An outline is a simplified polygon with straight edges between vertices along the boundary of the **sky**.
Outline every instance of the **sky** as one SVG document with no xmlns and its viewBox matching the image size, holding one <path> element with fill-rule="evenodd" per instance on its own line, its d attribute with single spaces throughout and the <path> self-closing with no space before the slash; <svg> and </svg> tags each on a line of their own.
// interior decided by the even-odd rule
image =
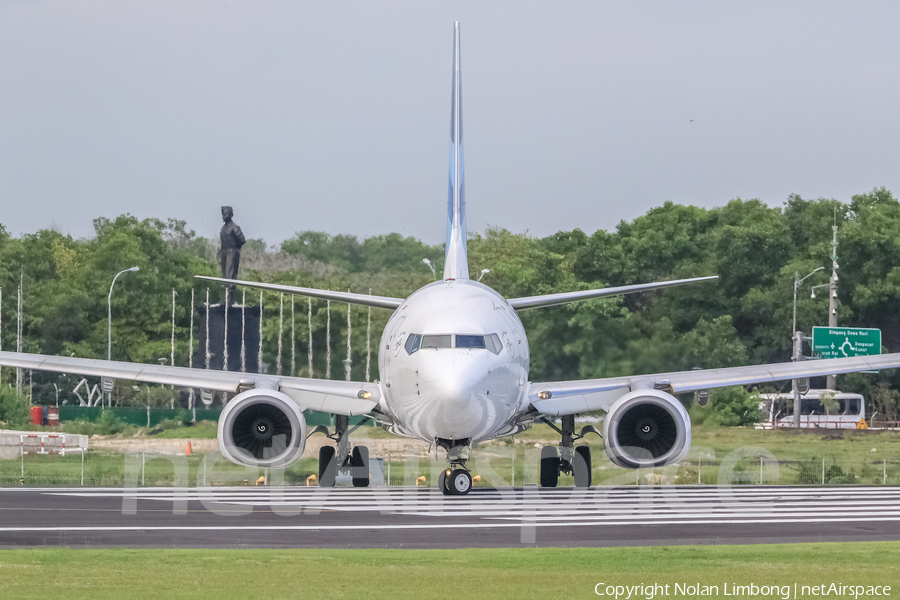
<svg viewBox="0 0 900 600">
<path fill-rule="evenodd" d="M 790 194 L 844 200 L 882 185 L 900 195 L 900 46 L 896 39 L 900 2 L 685 2 L 371 1 L 0 0 L 0 221 L 14 236 L 52 227 L 78 238 L 93 235 L 92 219 L 120 215 L 182 219 L 201 236 L 215 236 L 220 226 L 219 206 L 231 205 L 246 236 L 277 244 L 303 229 L 368 236 L 397 232 L 434 244 L 444 242 L 446 216 L 453 22 L 460 20 L 467 213 L 470 232 L 493 226 L 543 237 L 560 230 L 609 230 L 667 201 L 715 208 L 738 196 L 780 206 Z"/>
</svg>

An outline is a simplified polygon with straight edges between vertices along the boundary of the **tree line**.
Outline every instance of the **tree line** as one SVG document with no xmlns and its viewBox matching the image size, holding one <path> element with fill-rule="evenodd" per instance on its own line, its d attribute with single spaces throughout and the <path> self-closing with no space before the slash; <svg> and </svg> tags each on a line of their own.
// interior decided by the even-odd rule
<svg viewBox="0 0 900 600">
<path fill-rule="evenodd" d="M 826 283 L 831 269 L 832 224 L 838 225 L 839 325 L 881 328 L 886 352 L 900 352 L 900 204 L 890 191 L 880 188 L 853 197 L 849 203 L 791 195 L 782 206 L 771 207 L 759 201 L 736 199 L 712 210 L 668 202 L 610 231 L 585 232 L 577 228 L 542 237 L 495 228 L 469 235 L 470 273 L 491 269 L 482 282 L 511 297 L 719 274 L 718 281 L 522 312 L 532 351 L 533 381 L 599 377 L 790 360 L 793 279 L 825 266 L 798 290 L 797 321 L 801 332 L 828 323 L 828 297 L 810 298 L 810 286 Z M 223 301 L 223 288 L 196 281 L 194 275 L 218 275 L 217 241 L 198 236 L 181 221 L 122 217 L 95 219 L 93 237 L 79 240 L 50 229 L 13 238 L 0 224 L 0 286 L 2 290 L 0 337 L 3 351 L 16 349 L 17 287 L 23 290 L 23 351 L 104 359 L 107 351 L 107 295 L 114 274 L 135 265 L 141 270 L 120 276 L 112 296 L 113 359 L 150 363 L 171 355 L 172 293 L 175 289 L 175 365 L 188 365 L 192 290 L 194 295 L 194 351 L 198 343 L 201 308 L 209 288 L 211 303 Z M 403 297 L 432 280 L 432 272 L 421 260 L 428 258 L 440 276 L 444 249 L 396 233 L 365 238 L 303 230 L 276 247 L 254 238 L 244 247 L 240 278 Z M 293 349 L 295 375 L 308 376 L 308 320 L 312 321 L 313 377 L 325 376 L 327 309 L 325 301 L 265 293 L 262 298 L 264 361 L 274 373 L 281 320 L 282 372 L 288 374 Z M 377 380 L 377 345 L 389 311 L 353 306 L 350 310 L 353 379 L 364 379 L 367 326 L 370 322 L 371 378 Z M 872 395 L 895 413 L 900 375 L 887 373 L 840 376 L 839 388 Z M 347 304 L 331 303 L 331 373 L 342 379 L 347 340 Z M 68 396 L 80 377 L 33 373 L 41 401 L 48 401 L 48 385 L 56 381 Z M 123 402 L 143 400 L 130 384 L 116 388 Z M 3 384 L 14 383 L 14 369 L 2 369 Z M 247 305 L 259 304 L 259 292 L 247 290 Z"/>
</svg>

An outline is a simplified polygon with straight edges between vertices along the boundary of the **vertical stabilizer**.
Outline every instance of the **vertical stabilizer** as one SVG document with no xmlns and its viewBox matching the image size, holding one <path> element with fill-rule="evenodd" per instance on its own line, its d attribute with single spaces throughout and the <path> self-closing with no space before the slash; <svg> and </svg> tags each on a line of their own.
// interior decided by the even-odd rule
<svg viewBox="0 0 900 600">
<path fill-rule="evenodd" d="M 469 279 L 468 269 L 466 241 L 467 233 L 465 215 L 465 209 L 462 129 L 462 105 L 460 62 L 460 24 L 456 21 L 454 29 L 454 41 L 451 116 L 449 190 L 448 207 L 448 227 L 443 279 Z"/>
</svg>

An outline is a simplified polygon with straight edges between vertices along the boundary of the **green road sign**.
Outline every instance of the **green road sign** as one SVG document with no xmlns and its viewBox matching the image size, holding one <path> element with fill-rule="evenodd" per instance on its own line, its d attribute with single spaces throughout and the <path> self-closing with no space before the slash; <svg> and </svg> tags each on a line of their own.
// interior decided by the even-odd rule
<svg viewBox="0 0 900 600">
<path fill-rule="evenodd" d="M 881 333 L 880 329 L 827 327 L 813 327 L 812 345 L 813 355 L 819 358 L 838 358 L 871 355 L 877 355 L 881 353 Z"/>
</svg>

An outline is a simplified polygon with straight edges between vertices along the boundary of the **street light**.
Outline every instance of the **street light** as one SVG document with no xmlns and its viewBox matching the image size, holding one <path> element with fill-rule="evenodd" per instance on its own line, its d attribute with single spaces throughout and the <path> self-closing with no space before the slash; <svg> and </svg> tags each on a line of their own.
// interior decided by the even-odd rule
<svg viewBox="0 0 900 600">
<path fill-rule="evenodd" d="M 428 266 L 431 270 L 433 275 L 433 278 L 436 279 L 436 275 L 435 270 L 431 262 L 428 258 L 423 258 L 422 262 Z"/>
<path fill-rule="evenodd" d="M 486 268 L 481 270 L 481 273 L 477 281 L 480 282 L 484 275 L 490 273 L 490 270 Z"/>
<path fill-rule="evenodd" d="M 116 274 L 112 281 L 108 298 L 108 360 L 111 360 L 111 297 L 114 285 L 118 277 L 125 272 L 135 272 L 140 270 L 138 266 L 123 270 Z M 108 392 L 108 402 L 111 406 L 111 392 Z"/>
<path fill-rule="evenodd" d="M 793 295 L 793 314 L 792 337 L 792 361 L 800 361 L 802 358 L 802 343 L 797 332 L 796 323 L 797 291 L 802 282 L 817 272 L 824 269 L 824 267 L 819 267 L 801 279 L 799 273 L 795 271 L 795 277 Z M 800 391 L 797 379 L 792 379 L 793 403 L 793 422 L 795 428 L 800 428 L 800 420 L 801 406 Z"/>
<path fill-rule="evenodd" d="M 811 294 L 810 299 L 815 299 L 816 298 L 815 289 L 825 287 L 829 287 L 831 286 L 830 282 L 825 284 L 819 284 L 821 285 L 812 286 L 811 290 Z"/>
<path fill-rule="evenodd" d="M 793 298 L 793 319 L 792 334 L 796 334 L 796 317 L 797 295 L 797 290 L 802 283 L 804 281 L 815 273 L 826 268 L 824 267 L 819 267 L 802 278 L 799 278 L 799 273 L 795 271 L 794 291 Z"/>
</svg>

